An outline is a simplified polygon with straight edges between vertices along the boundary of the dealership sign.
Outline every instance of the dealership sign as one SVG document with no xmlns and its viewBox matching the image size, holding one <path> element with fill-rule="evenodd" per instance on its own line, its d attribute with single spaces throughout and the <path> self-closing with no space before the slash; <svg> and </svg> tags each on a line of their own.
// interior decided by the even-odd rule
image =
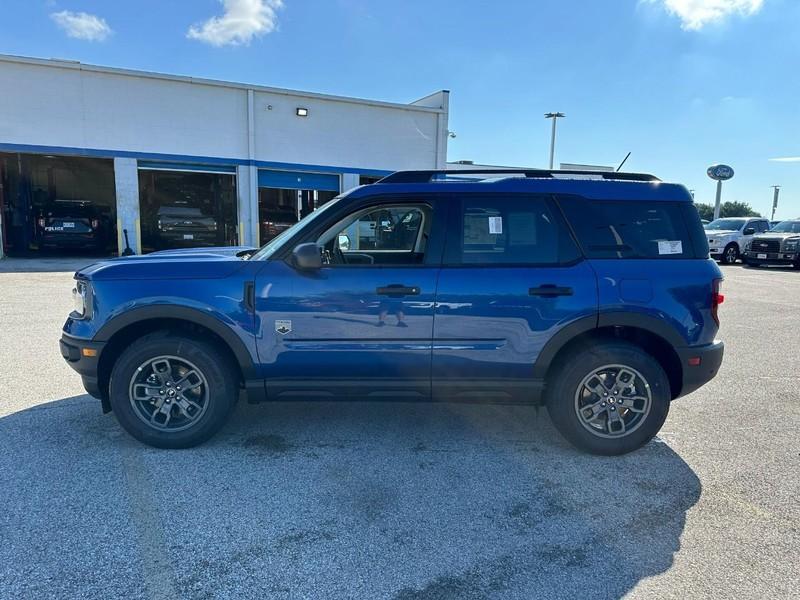
<svg viewBox="0 0 800 600">
<path fill-rule="evenodd" d="M 710 178 L 717 181 L 723 181 L 731 179 L 734 175 L 734 171 L 732 167 L 722 164 L 712 165 L 712 166 L 708 168 L 707 173 Z"/>
</svg>

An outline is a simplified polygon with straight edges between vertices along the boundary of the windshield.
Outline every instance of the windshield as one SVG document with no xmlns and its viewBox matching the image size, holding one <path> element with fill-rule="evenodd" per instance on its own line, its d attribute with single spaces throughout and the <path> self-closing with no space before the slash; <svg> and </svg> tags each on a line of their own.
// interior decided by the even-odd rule
<svg viewBox="0 0 800 600">
<path fill-rule="evenodd" d="M 276 250 L 282 246 L 284 242 L 292 237 L 317 219 L 317 218 L 339 202 L 340 197 L 337 197 L 327 203 L 309 214 L 305 217 L 282 232 L 259 249 L 249 260 L 268 260 Z"/>
<path fill-rule="evenodd" d="M 786 233 L 796 233 L 800 234 L 800 221 L 785 221 L 778 224 L 770 230 L 771 232 Z"/>
<path fill-rule="evenodd" d="M 742 219 L 726 219 L 717 219 L 705 226 L 705 230 L 738 230 L 742 228 L 746 221 Z"/>
</svg>

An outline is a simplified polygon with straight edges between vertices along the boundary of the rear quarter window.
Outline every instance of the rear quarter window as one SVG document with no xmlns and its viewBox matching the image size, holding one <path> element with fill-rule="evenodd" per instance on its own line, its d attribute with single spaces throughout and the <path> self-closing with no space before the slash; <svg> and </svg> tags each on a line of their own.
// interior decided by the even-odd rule
<svg viewBox="0 0 800 600">
<path fill-rule="evenodd" d="M 699 219 L 695 214 L 696 226 L 701 229 L 692 233 L 687 225 L 686 207 L 695 210 L 688 202 L 591 200 L 585 198 L 564 196 L 557 199 L 572 227 L 587 258 L 660 258 L 664 259 L 691 258 L 707 255 L 708 250 L 695 247 L 701 243 L 699 235 L 704 238 Z"/>
</svg>

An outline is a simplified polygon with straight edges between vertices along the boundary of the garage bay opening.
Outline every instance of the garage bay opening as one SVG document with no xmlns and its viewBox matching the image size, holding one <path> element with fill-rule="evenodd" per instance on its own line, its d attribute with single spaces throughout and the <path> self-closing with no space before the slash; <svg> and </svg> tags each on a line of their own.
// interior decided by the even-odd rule
<svg viewBox="0 0 800 600">
<path fill-rule="evenodd" d="M 113 161 L 108 159 L 47 155 L 0 153 L 0 210 L 2 214 L 4 251 L 13 256 L 22 256 L 46 253 L 50 255 L 109 255 L 117 251 L 116 203 Z"/>
<path fill-rule="evenodd" d="M 140 162 L 139 169 L 139 182 L 142 248 L 144 252 L 178 248 L 221 246 L 234 246 L 239 243 L 235 175 L 233 168 L 211 168 L 175 170 L 159 166 L 149 166 Z"/>
</svg>

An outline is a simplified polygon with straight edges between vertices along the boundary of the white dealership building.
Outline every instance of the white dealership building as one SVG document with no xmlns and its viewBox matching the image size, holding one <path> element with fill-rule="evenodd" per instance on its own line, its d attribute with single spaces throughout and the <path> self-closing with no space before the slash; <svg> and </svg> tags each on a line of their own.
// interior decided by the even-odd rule
<svg viewBox="0 0 800 600">
<path fill-rule="evenodd" d="M 446 167 L 448 128 L 448 91 L 439 91 L 407 104 L 359 99 L 230 82 L 94 66 L 71 61 L 37 59 L 0 55 L 0 201 L 4 246 L 9 253 L 30 254 L 42 246 L 44 227 L 53 220 L 85 220 L 87 228 L 103 230 L 105 249 L 111 254 L 124 248 L 122 230 L 128 230 L 131 248 L 138 252 L 184 244 L 258 245 L 336 194 L 398 169 L 430 169 Z M 194 223 L 182 236 L 163 225 L 176 219 Z"/>
</svg>

